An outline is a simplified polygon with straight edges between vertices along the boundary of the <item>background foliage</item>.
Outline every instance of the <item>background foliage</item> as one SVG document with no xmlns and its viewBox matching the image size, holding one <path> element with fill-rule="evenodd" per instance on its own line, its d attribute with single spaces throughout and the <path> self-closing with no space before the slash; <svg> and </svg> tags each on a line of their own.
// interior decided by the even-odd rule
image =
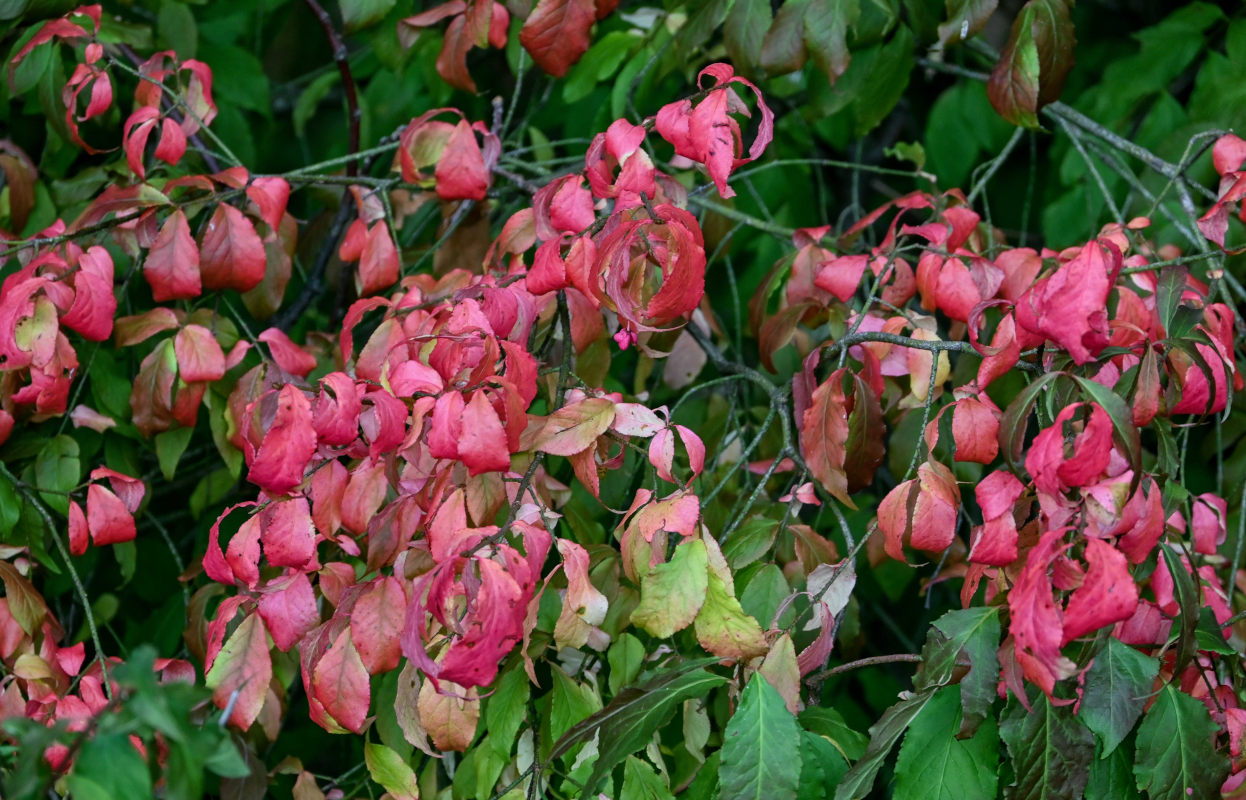
<svg viewBox="0 0 1246 800">
<path fill-rule="evenodd" d="M 2 271 L 13 317 L 0 320 L 3 355 L 18 362 L 43 319 L 11 298 L 32 259 L 61 257 L 77 294 L 104 247 L 115 270 L 116 327 L 91 336 L 88 310 L 58 309 L 78 360 L 37 403 L 20 395 L 27 367 L 6 365 L 0 403 L 11 427 L 0 450 L 4 796 L 391 796 L 833 797 L 1106 797 L 1236 796 L 1241 782 L 1242 528 L 1246 418 L 1232 383 L 1240 337 L 1241 261 L 1210 242 L 1203 220 L 1241 167 L 1209 152 L 1222 133 L 1246 124 L 1246 18 L 1235 4 L 829 0 L 496 4 L 421 6 L 408 0 L 106 3 L 95 27 L 59 1 L 0 1 L 7 80 L 0 90 Z M 347 313 L 358 296 L 401 296 L 448 316 L 481 282 L 535 270 L 532 236 L 512 249 L 502 226 L 552 180 L 581 170 L 594 137 L 622 118 L 635 126 L 681 98 L 717 98 L 698 71 L 721 61 L 755 84 L 774 116 L 773 139 L 756 163 L 731 163 L 733 198 L 657 125 L 642 151 L 673 178 L 632 208 L 683 226 L 664 203 L 689 209 L 708 264 L 703 298 L 643 330 L 638 347 L 592 320 L 566 281 L 531 301 L 532 395 L 505 427 L 533 425 L 502 468 L 478 450 L 441 454 L 416 415 L 385 450 L 397 453 L 411 430 L 432 490 L 402 483 L 397 455 L 356 493 L 381 492 L 362 520 L 324 530 L 311 560 L 281 562 L 264 539 L 264 564 L 244 578 L 240 502 L 288 503 L 287 465 L 255 469 L 283 382 L 325 398 L 317 380 L 337 370 L 372 387 L 357 366 L 392 312 Z M 1042 248 L 1047 262 L 1100 236 L 1133 247 L 1121 278 L 1155 322 L 1140 322 L 1113 293 L 1111 319 L 1145 327 L 1144 344 L 1113 342 L 1081 359 L 1053 332 L 985 389 L 964 319 L 936 288 L 888 307 L 866 282 L 843 295 L 811 280 L 839 256 L 887 252 L 895 201 L 917 191 L 930 202 L 902 222 L 955 228 L 955 208 L 979 213 L 963 255 L 994 262 L 1008 248 Z M 455 485 L 468 488 L 473 529 L 501 528 L 460 545 L 496 556 L 516 575 L 550 522 L 520 501 L 558 512 L 556 550 L 519 583 L 521 642 L 496 643 L 498 676 L 439 694 L 414 666 L 403 626 L 339 638 L 357 604 L 408 606 L 430 572 L 429 522 Z M 1041 573 L 1060 604 L 1093 578 L 1090 496 L 1120 518 L 1129 496 L 1152 502 L 1162 541 L 1127 567 L 1153 619 L 1100 620 L 1047 654 L 1059 680 L 1045 686 L 1012 655 L 1029 614 L 1040 634 L 1051 618 L 1017 604 L 1023 576 Z M 1074 402 L 1091 402 L 1112 418 L 1107 450 L 1132 469 L 1123 483 L 1064 480 L 1055 492 L 1084 504 L 1067 520 L 1070 554 L 1024 571 L 1054 517 L 1033 488 L 1005 504 L 1023 544 L 989 576 L 969 556 L 985 511 L 975 490 L 993 465 L 1040 481 L 1032 456 L 1040 430 L 1061 430 L 1071 453 L 1093 425 L 1089 405 L 1062 429 L 1056 416 Z M 177 208 L 206 271 L 210 226 L 229 223 L 220 267 L 255 259 L 230 212 L 263 236 L 260 286 L 205 276 L 202 294 L 147 277 L 153 263 L 183 278 L 187 255 L 159 243 Z M 149 105 L 190 139 L 184 157 L 165 159 L 164 126 L 134 140 L 141 63 L 162 49 L 210 70 L 214 120 L 199 128 L 193 69 L 169 75 Z M 934 328 L 904 327 L 905 371 L 875 375 L 848 344 L 859 311 L 926 317 Z M 487 173 L 487 189 L 466 185 L 475 163 L 443 138 L 460 117 L 444 113 L 427 161 L 403 170 L 395 152 L 428 154 L 401 137 L 415 117 L 458 108 Z M 990 403 L 1003 452 L 965 461 L 971 438 L 952 418 L 971 395 Z M 952 482 L 951 545 L 923 549 L 911 508 Z M 243 612 L 305 573 L 315 580 L 314 619 Z M 564 408 L 602 437 L 598 491 L 575 460 L 590 445 L 544 420 Z M 384 402 L 376 398 L 342 457 L 352 471 L 374 464 Z M 418 494 L 414 539 L 385 549 L 403 493 Z M 744 150 L 767 135 L 757 98 L 740 82 Z M 1143 353 L 1164 377 L 1158 416 L 1141 418 Z M 645 490 L 676 499 L 651 521 L 624 516 Z M 613 425 L 625 401 L 669 410 L 669 419 Z M 897 253 L 910 264 L 948 244 L 908 233 Z M 614 229 L 622 200 L 589 209 L 600 240 Z M 452 615 L 465 615 L 479 587 L 461 567 Z M 845 438 L 807 416 L 810 405 L 842 413 Z M 569 27 L 544 40 L 530 20 L 552 14 Z M 396 288 L 382 276 L 394 264 L 418 281 Z M 152 400 L 176 381 L 180 413 Z M 289 189 L 287 214 L 270 215 L 281 180 Z M 492 387 L 520 384 L 508 359 Z M 275 618 L 291 621 L 293 649 L 279 641 Z M 1201 378 L 1209 402 L 1182 407 Z M 182 184 L 241 165 L 245 175 Z M 658 531 L 651 564 L 634 549 Z M 216 522 L 225 557 L 210 565 Z M 1234 218 L 1222 246 L 1244 241 Z M 1149 227 L 1103 229 L 1142 216 Z M 1204 305 L 1228 311 L 1220 329 Z"/>
</svg>

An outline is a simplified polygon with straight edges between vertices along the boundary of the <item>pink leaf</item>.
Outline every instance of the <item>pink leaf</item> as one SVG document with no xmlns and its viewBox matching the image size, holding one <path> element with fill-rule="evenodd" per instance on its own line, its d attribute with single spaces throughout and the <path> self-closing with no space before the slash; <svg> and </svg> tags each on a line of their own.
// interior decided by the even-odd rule
<svg viewBox="0 0 1246 800">
<path fill-rule="evenodd" d="M 277 399 L 277 408 L 272 422 L 258 450 L 248 447 L 248 479 L 266 491 L 275 494 L 284 494 L 302 483 L 307 464 L 316 449 L 316 436 L 313 428 L 310 405 L 305 395 L 295 386 L 288 384 L 281 389 Z"/>
<path fill-rule="evenodd" d="M 225 373 L 225 356 L 214 335 L 208 329 L 192 323 L 181 329 L 174 339 L 174 347 L 178 365 L 179 377 L 186 382 L 219 380 Z"/>
<path fill-rule="evenodd" d="M 161 302 L 177 299 L 189 299 L 199 296 L 202 291 L 200 275 L 200 253 L 191 235 L 185 213 L 178 208 L 166 220 L 149 251 L 143 265 L 144 276 L 152 289 L 154 301 Z"/>
<path fill-rule="evenodd" d="M 200 264 L 203 287 L 214 290 L 233 289 L 243 293 L 252 289 L 263 280 L 266 262 L 264 246 L 253 225 L 238 209 L 227 204 L 220 204 L 202 233 L 200 244 Z"/>
</svg>

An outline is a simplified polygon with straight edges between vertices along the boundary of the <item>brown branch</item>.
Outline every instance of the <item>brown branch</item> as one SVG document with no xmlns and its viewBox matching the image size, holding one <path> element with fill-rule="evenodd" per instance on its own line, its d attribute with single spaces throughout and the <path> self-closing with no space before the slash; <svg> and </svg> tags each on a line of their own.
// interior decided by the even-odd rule
<svg viewBox="0 0 1246 800">
<path fill-rule="evenodd" d="M 358 101 L 357 87 L 349 63 L 349 53 L 343 40 L 335 28 L 327 11 L 315 0 L 305 0 L 306 4 L 316 16 L 333 50 L 333 58 L 342 80 L 348 109 L 349 132 L 348 153 L 353 154 L 358 152 L 360 145 L 360 126 L 362 114 Z M 356 176 L 358 168 L 357 162 L 351 160 L 346 167 L 348 176 Z"/>
<path fill-rule="evenodd" d="M 900 653 L 868 657 L 836 666 L 813 674 L 805 678 L 805 683 L 817 683 L 838 674 L 865 667 L 891 663 L 922 663 L 922 657 L 916 654 Z"/>
</svg>

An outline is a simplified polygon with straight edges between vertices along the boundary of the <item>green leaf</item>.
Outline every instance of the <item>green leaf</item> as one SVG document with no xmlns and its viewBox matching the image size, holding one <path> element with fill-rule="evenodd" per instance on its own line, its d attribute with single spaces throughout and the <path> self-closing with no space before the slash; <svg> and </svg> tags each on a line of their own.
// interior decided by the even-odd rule
<svg viewBox="0 0 1246 800">
<path fill-rule="evenodd" d="M 998 0 L 947 0 L 947 20 L 938 26 L 939 44 L 940 49 L 948 44 L 966 40 L 982 29 L 997 8 Z"/>
<path fill-rule="evenodd" d="M 997 774 L 999 756 L 998 733 L 993 719 L 987 719 L 970 739 L 962 740 L 956 737 L 961 725 L 961 688 L 953 686 L 937 690 L 923 713 L 909 727 L 896 760 L 894 800 L 993 800 L 996 796 Z"/>
<path fill-rule="evenodd" d="M 799 784 L 801 765 L 793 755 L 799 751 L 801 732 L 795 718 L 787 708 L 782 697 L 761 674 L 754 674 L 742 694 L 740 704 L 725 730 L 720 769 L 720 800 L 795 800 Z"/>
<path fill-rule="evenodd" d="M 832 84 L 847 70 L 851 57 L 847 44 L 848 31 L 857 21 L 860 15 L 860 0 L 810 0 L 805 12 L 803 36 L 810 55 L 818 68 Z"/>
<path fill-rule="evenodd" d="M 624 767 L 624 778 L 619 800 L 673 800 L 673 796 L 668 786 L 651 766 L 637 758 L 630 756 L 626 759 Z"/>
<path fill-rule="evenodd" d="M 944 685 L 951 679 L 962 651 L 969 657 L 970 670 L 960 681 L 964 706 L 964 734 L 971 733 L 987 715 L 995 700 L 999 669 L 997 652 L 1000 638 L 1000 627 L 997 608 L 986 607 L 951 611 L 935 622 L 923 650 L 922 670 L 914 679 L 915 688 L 922 689 L 932 685 Z"/>
<path fill-rule="evenodd" d="M 1071 0 L 1029 0 L 1016 17 L 1008 41 L 988 82 L 988 96 L 999 114 L 1013 124 L 1033 129 L 1039 128 L 1037 113 L 1042 107 L 1058 99 L 1067 76 L 1073 65 L 1074 27 L 1069 15 Z"/>
<path fill-rule="evenodd" d="M 502 673 L 486 703 L 484 714 L 486 727 L 491 744 L 496 754 L 509 759 L 516 739 L 516 734 L 524 721 L 530 690 L 529 680 L 525 671 L 521 669 L 512 669 Z"/>
<path fill-rule="evenodd" d="M 20 518 L 22 506 L 15 485 L 5 476 L 0 476 L 0 540 L 7 540 L 12 533 Z"/>
<path fill-rule="evenodd" d="M 703 541 L 696 539 L 681 544 L 676 547 L 670 561 L 652 568 L 641 580 L 641 601 L 631 616 L 631 622 L 657 638 L 667 638 L 692 623 L 705 601 L 708 583 L 707 552 Z"/>
<path fill-rule="evenodd" d="M 675 711 L 685 700 L 704 697 L 713 689 L 725 683 L 725 679 L 704 670 L 705 660 L 697 660 L 658 674 L 641 684 L 623 689 L 607 706 L 568 730 L 556 743 L 549 756 L 551 761 L 567 753 L 577 745 L 590 741 L 601 732 L 598 744 L 598 756 L 590 776 L 584 786 L 584 796 L 590 794 L 614 767 L 630 755 L 645 748 L 653 738 L 653 734 L 669 722 Z"/>
<path fill-rule="evenodd" d="M 645 648 L 642 642 L 630 633 L 623 633 L 611 646 L 607 652 L 607 660 L 610 670 L 607 686 L 612 694 L 617 694 L 622 688 L 636 679 L 645 655 Z"/>
<path fill-rule="evenodd" d="M 365 762 L 370 776 L 377 783 L 383 787 L 398 800 L 416 800 L 420 794 L 415 773 L 399 754 L 382 744 L 368 742 L 364 747 Z"/>
<path fill-rule="evenodd" d="M 807 47 L 804 41 L 804 19 L 810 0 L 785 0 L 765 34 L 761 51 L 759 64 L 769 78 L 796 71 L 803 67 L 808 57 Z"/>
<path fill-rule="evenodd" d="M 1092 761 L 1085 796 L 1086 800 L 1135 800 L 1139 795 L 1132 772 L 1133 748 L 1128 746 L 1118 747 L 1107 755 L 1100 755 Z"/>
<path fill-rule="evenodd" d="M 300 138 L 304 137 L 307 124 L 314 116 L 320 103 L 327 97 L 332 89 L 340 80 L 340 74 L 334 70 L 317 77 L 300 93 L 295 103 L 292 113 L 292 121 L 296 135 Z"/>
<path fill-rule="evenodd" d="M 340 5 L 345 32 L 352 33 L 382 20 L 395 5 L 396 0 L 340 0 Z"/>
<path fill-rule="evenodd" d="M 1106 645 L 1097 656 L 1085 676 L 1085 688 L 1079 714 L 1085 725 L 1097 735 L 1101 745 L 1100 758 L 1111 755 L 1136 724 L 1149 697 L 1159 668 L 1158 660 L 1142 653 L 1114 638 L 1108 638 Z"/>
<path fill-rule="evenodd" d="M 1180 305 L 1189 274 L 1188 266 L 1171 264 L 1162 268 L 1159 274 L 1155 293 L 1156 309 L 1161 323 L 1167 332 L 1170 328 L 1172 320 L 1178 306 Z"/>
<path fill-rule="evenodd" d="M 719 552 L 714 552 L 710 561 L 704 602 L 695 619 L 694 626 L 698 641 L 708 651 L 721 657 L 742 660 L 763 655 L 767 652 L 768 648 L 763 631 L 757 620 L 745 613 L 735 595 L 731 571 Z"/>
<path fill-rule="evenodd" d="M 35 467 L 35 482 L 38 489 L 47 491 L 40 494 L 46 504 L 63 515 L 68 513 L 68 493 L 78 485 L 81 474 L 81 466 L 79 458 L 79 447 L 77 441 L 68 435 L 60 435 L 49 440 L 36 456 Z"/>
<path fill-rule="evenodd" d="M 178 57 L 183 60 L 195 58 L 198 38 L 197 27 L 194 16 L 188 7 L 183 3 L 166 0 L 161 3 L 157 18 L 157 38 L 161 47 L 174 50 Z"/>
<path fill-rule="evenodd" d="M 1005 790 L 1005 797 L 1011 800 L 1037 800 L 1049 798 L 1079 798 L 1088 781 L 1088 766 L 1094 755 L 1094 735 L 1072 712 L 1072 706 L 1053 707 L 1046 695 L 1040 692 L 1032 702 L 1032 709 L 1028 712 L 1014 696 L 1001 718 L 999 733 L 1007 745 L 1013 767 L 1014 783 Z"/>
<path fill-rule="evenodd" d="M 75 760 L 68 782 L 73 796 L 123 798 L 144 798 L 152 796 L 152 786 L 146 763 L 134 747 L 126 733 L 99 734 L 83 744 Z M 96 789 L 104 791 L 104 795 L 95 795 Z"/>
<path fill-rule="evenodd" d="M 870 729 L 870 742 L 862 757 L 848 772 L 837 788 L 834 796 L 835 800 L 855 800 L 867 796 L 871 791 L 877 774 L 887 755 L 909 726 L 923 710 L 935 692 L 933 688 L 915 693 L 888 708 Z"/>
<path fill-rule="evenodd" d="M 791 591 L 786 579 L 777 565 L 770 563 L 762 565 L 752 576 L 739 595 L 740 605 L 746 613 L 769 627 L 775 613 Z"/>
<path fill-rule="evenodd" d="M 164 478 L 168 481 L 174 480 L 176 468 L 189 443 L 194 431 L 194 428 L 180 427 L 155 435 L 154 441 L 159 467 Z"/>
<path fill-rule="evenodd" d="M 779 528 L 779 522 L 770 518 L 754 516 L 748 519 L 736 529 L 722 546 L 723 555 L 731 568 L 737 570 L 762 558 L 772 547 Z"/>
<path fill-rule="evenodd" d="M 1211 719 L 1207 708 L 1198 700 L 1182 692 L 1172 684 L 1167 684 L 1160 691 L 1138 730 L 1134 771 L 1138 785 L 1152 800 L 1178 800 L 1191 797 L 1213 797 L 1219 795 L 1219 789 L 1228 772 L 1228 760 L 1213 746 L 1218 727 Z"/>
<path fill-rule="evenodd" d="M 1174 591 L 1179 608 L 1178 619 L 1178 642 L 1176 659 L 1173 674 L 1180 674 L 1195 656 L 1197 640 L 1198 610 L 1201 606 L 1201 599 L 1192 577 L 1177 552 L 1169 545 L 1161 543 L 1160 552 L 1173 581 Z"/>
<path fill-rule="evenodd" d="M 840 714 L 832 709 L 816 706 L 809 706 L 798 715 L 798 720 L 805 730 L 819 735 L 830 742 L 846 761 L 850 762 L 861 757 L 868 747 L 869 739 L 866 735 L 848 726 Z"/>
<path fill-rule="evenodd" d="M 846 773 L 849 765 L 842 752 L 827 738 L 811 731 L 801 730 L 800 751 L 801 767 L 797 800 L 824 800 L 827 788 L 838 784 Z"/>
<path fill-rule="evenodd" d="M 875 128 L 888 116 L 899 101 L 907 86 L 913 70 L 914 39 L 907 26 L 900 25 L 888 41 L 862 52 L 853 59 L 863 67 L 863 78 L 855 94 L 852 108 L 855 119 L 854 130 L 858 137 L 863 136 Z"/>
<path fill-rule="evenodd" d="M 735 0 L 723 26 L 723 41 L 730 59 L 740 71 L 750 74 L 755 72 L 760 62 L 763 41 L 772 21 L 771 6 L 769 0 Z"/>
<path fill-rule="evenodd" d="M 635 33 L 628 31 L 613 31 L 600 38 L 591 46 L 582 59 L 573 66 L 566 76 L 563 85 L 563 101 L 569 104 L 577 102 L 588 96 L 598 84 L 614 75 L 628 55 L 631 49 L 639 40 Z"/>
<path fill-rule="evenodd" d="M 592 687 L 575 681 L 558 668 L 551 668 L 554 680 L 549 721 L 551 740 L 556 742 L 554 752 L 558 752 L 558 741 L 578 723 L 602 709 L 601 700 Z M 566 748 L 558 754 L 563 754 L 570 748 Z"/>
</svg>

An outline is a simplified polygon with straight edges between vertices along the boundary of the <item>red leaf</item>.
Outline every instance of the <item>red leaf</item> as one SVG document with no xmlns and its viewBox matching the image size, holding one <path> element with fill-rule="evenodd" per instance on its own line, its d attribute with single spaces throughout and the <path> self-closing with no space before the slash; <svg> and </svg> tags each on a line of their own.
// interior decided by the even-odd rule
<svg viewBox="0 0 1246 800">
<path fill-rule="evenodd" d="M 399 580 L 392 576 L 385 576 L 377 579 L 368 586 L 360 596 L 351 613 L 350 625 L 352 638 L 362 662 L 370 674 L 375 675 L 396 669 L 401 655 L 400 638 L 405 625 L 406 598 Z"/>
<path fill-rule="evenodd" d="M 1088 568 L 1081 584 L 1071 595 L 1064 613 L 1062 646 L 1085 634 L 1111 624 L 1126 620 L 1133 616 L 1139 601 L 1138 588 L 1128 568 L 1125 556 L 1110 544 L 1099 539 L 1087 538 L 1084 555 Z"/>
<path fill-rule="evenodd" d="M 987 464 L 991 463 L 998 455 L 999 412 L 977 397 L 967 397 L 956 402 L 953 411 L 952 429 L 955 446 L 955 461 L 962 462 L 966 461 Z"/>
<path fill-rule="evenodd" d="M 200 263 L 203 287 L 214 290 L 233 289 L 243 293 L 257 286 L 263 279 L 266 261 L 264 246 L 253 225 L 238 209 L 227 204 L 221 204 L 217 208 L 202 234 L 200 242 Z"/>
<path fill-rule="evenodd" d="M 85 554 L 89 543 L 89 532 L 87 520 L 81 507 L 76 500 L 70 500 L 68 511 L 68 536 L 71 554 L 78 556 Z"/>
<path fill-rule="evenodd" d="M 872 484 L 877 467 L 881 464 L 885 455 L 884 437 L 886 431 L 881 407 L 874 389 L 858 375 L 852 373 L 853 391 L 848 412 L 848 433 L 845 445 L 844 468 L 847 478 L 847 491 L 851 493 L 861 490 Z"/>
<path fill-rule="evenodd" d="M 895 487 L 883 500 L 879 507 L 878 518 L 879 529 L 884 533 L 886 553 L 900 562 L 904 560 L 903 548 L 905 544 L 926 552 L 941 552 L 951 545 L 955 536 L 956 522 L 959 506 L 959 490 L 951 473 L 945 466 L 936 462 L 926 462 L 919 466 L 917 479 L 906 481 Z"/>
<path fill-rule="evenodd" d="M 1050 339 L 1065 349 L 1078 364 L 1084 364 L 1099 354 L 1109 343 L 1107 304 L 1109 294 L 1122 266 L 1121 252 L 1113 246 L 1094 241 L 1086 244 L 1078 254 L 1049 277 L 1041 280 L 1017 302 L 1016 321 L 1021 328 Z"/>
<path fill-rule="evenodd" d="M 597 10 L 593 0 L 539 0 L 520 31 L 519 41 L 532 57 L 535 63 L 548 73 L 556 77 L 563 77 L 574 63 L 578 62 L 590 46 L 590 31 L 596 19 Z"/>
<path fill-rule="evenodd" d="M 365 724 L 370 698 L 370 689 L 368 673 L 352 641 L 350 629 L 343 629 L 329 649 L 315 665 L 312 680 L 314 695 L 328 713 L 345 728 L 356 733 L 361 733 Z"/>
<path fill-rule="evenodd" d="M 257 177 L 252 180 L 245 190 L 247 197 L 255 203 L 259 211 L 260 218 L 274 231 L 279 229 L 281 221 L 286 211 L 290 190 L 289 184 L 285 179 L 278 177 Z"/>
<path fill-rule="evenodd" d="M 698 75 L 698 85 L 707 95 L 694 107 L 688 98 L 662 107 L 655 118 L 655 127 L 659 134 L 673 145 L 678 155 L 703 164 L 723 198 L 735 197 L 735 193 L 726 183 L 731 171 L 758 158 L 773 138 L 773 115 L 755 85 L 743 78 L 736 76 L 730 64 L 710 64 Z M 733 83 L 739 83 L 752 90 L 757 99 L 761 118 L 757 134 L 745 157 L 738 123 L 728 113 L 738 111 L 748 117 L 748 113 L 728 86 Z M 713 78 L 716 85 L 708 88 L 705 84 L 705 77 Z"/>
<path fill-rule="evenodd" d="M 285 500 L 270 502 L 260 513 L 263 548 L 268 562 L 275 566 L 286 566 L 298 569 L 316 568 L 315 531 L 313 527 L 309 503 L 305 497 L 300 496 Z"/>
<path fill-rule="evenodd" d="M 472 126 L 465 120 L 460 120 L 451 133 L 434 171 L 437 195 L 444 200 L 484 200 L 490 183 L 490 175 L 485 165 L 485 161 Z"/>
<path fill-rule="evenodd" d="M 340 508 L 341 524 L 349 531 L 356 534 L 362 534 L 367 530 L 369 522 L 383 504 L 389 486 L 385 476 L 385 461 L 378 460 L 373 462 L 365 461 L 353 470 L 342 496 Z"/>
<path fill-rule="evenodd" d="M 144 276 L 152 289 L 153 299 L 157 302 L 179 299 L 189 299 L 199 296 L 202 291 L 200 275 L 200 253 L 191 235 L 185 213 L 178 208 L 168 217 L 148 252 L 143 267 Z"/>
<path fill-rule="evenodd" d="M 269 583 L 262 591 L 258 603 L 259 612 L 279 649 L 286 652 L 321 622 L 316 603 L 316 597 L 308 577 L 303 572 L 296 572 L 288 576 Z"/>
<path fill-rule="evenodd" d="M 79 257 L 78 270 L 73 277 L 74 299 L 71 308 L 59 318 L 61 325 L 76 331 L 85 338 L 94 341 L 103 341 L 112 334 L 117 304 L 113 291 L 114 267 L 111 257 L 103 247 L 93 246 Z"/>
<path fill-rule="evenodd" d="M 866 255 L 847 255 L 834 258 L 821 264 L 814 279 L 814 286 L 829 292 L 841 301 L 846 302 L 855 295 L 870 257 Z"/>
<path fill-rule="evenodd" d="M 269 328 L 258 335 L 258 341 L 267 344 L 274 360 L 283 371 L 305 378 L 316 367 L 317 363 L 315 357 L 291 340 L 285 332 L 277 328 Z"/>
<path fill-rule="evenodd" d="M 302 483 L 307 464 L 316 449 L 316 436 L 313 428 L 310 405 L 306 397 L 297 387 L 288 384 L 281 389 L 277 399 L 277 407 L 272 424 L 266 433 L 258 450 L 250 446 L 246 447 L 248 459 L 248 479 L 269 493 L 282 495 Z"/>
<path fill-rule="evenodd" d="M 1037 489 L 1055 497 L 1068 488 L 1086 486 L 1094 482 L 1108 467 L 1113 446 L 1111 418 L 1101 407 L 1092 403 L 1075 403 L 1066 407 L 1058 414 L 1054 423 L 1036 436 L 1026 457 L 1025 464 Z M 1074 416 L 1084 407 L 1089 409 L 1088 419 L 1080 427 L 1073 422 Z"/>
<path fill-rule="evenodd" d="M 263 706 L 272 676 L 272 666 L 267 632 L 258 612 L 247 615 L 225 644 L 213 662 L 206 676 L 206 685 L 213 690 L 213 699 L 217 706 L 223 709 L 232 705 L 230 723 L 245 731 L 256 721 Z"/>
<path fill-rule="evenodd" d="M 813 392 L 810 405 L 805 411 L 801 422 L 800 443 L 802 453 L 813 476 L 832 495 L 850 508 L 856 508 L 849 495 L 847 476 L 845 469 L 846 447 L 849 434 L 848 412 L 843 387 L 843 378 L 847 370 L 842 368 L 837 370 Z"/>
<path fill-rule="evenodd" d="M 382 221 L 374 225 L 369 232 L 362 252 L 359 266 L 360 296 L 364 296 L 378 292 L 393 285 L 399 278 L 399 255 L 392 238 L 387 224 Z M 472 139 L 474 145 L 474 135 Z"/>
<path fill-rule="evenodd" d="M 1054 598 L 1052 585 L 1048 573 L 1051 563 L 1068 548 L 1062 544 L 1063 529 L 1044 533 L 1036 546 L 1030 550 L 1025 566 L 1008 596 L 1008 602 L 1011 615 L 1010 631 L 1015 641 L 1015 655 L 1026 677 L 1050 696 L 1053 690 L 1055 681 L 1068 677 L 1076 671 L 1076 665 L 1060 652 L 1063 634 L 1063 615 Z"/>
<path fill-rule="evenodd" d="M 974 563 L 1001 566 L 1009 565 L 1018 558 L 1018 534 L 1014 514 L 1014 505 L 1024 492 L 1025 487 L 1014 475 L 1004 470 L 997 470 L 980 481 L 974 488 L 976 498 L 983 514 L 984 525 L 975 529 L 969 560 Z"/>
<path fill-rule="evenodd" d="M 484 392 L 477 390 L 464 409 L 462 416 L 461 438 L 458 443 L 458 456 L 468 468 L 472 476 L 491 471 L 507 471 L 510 467 L 510 454 L 507 446 L 506 435 L 498 415 Z"/>
<path fill-rule="evenodd" d="M 1193 499 L 1191 527 L 1195 552 L 1207 555 L 1216 555 L 1219 545 L 1224 543 L 1227 533 L 1227 505 L 1225 499 L 1211 493 L 1203 493 Z"/>
<path fill-rule="evenodd" d="M 204 381 L 215 381 L 224 376 L 226 370 L 224 353 L 212 332 L 200 325 L 190 324 L 180 330 L 174 340 L 174 348 L 178 364 L 179 377 L 185 382 Z"/>
</svg>

